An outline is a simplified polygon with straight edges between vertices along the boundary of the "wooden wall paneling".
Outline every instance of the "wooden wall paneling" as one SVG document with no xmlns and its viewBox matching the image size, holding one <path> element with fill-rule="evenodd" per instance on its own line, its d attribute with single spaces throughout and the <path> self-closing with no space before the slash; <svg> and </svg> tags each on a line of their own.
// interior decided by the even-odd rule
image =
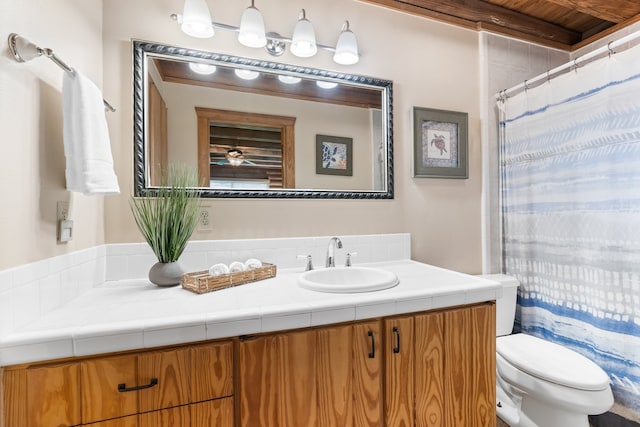
<svg viewBox="0 0 640 427">
<path fill-rule="evenodd" d="M 351 427 L 353 423 L 353 384 L 352 380 L 353 374 L 353 328 L 350 324 L 346 326 L 330 327 L 317 330 L 317 371 L 318 425 L 324 427 Z"/>
<path fill-rule="evenodd" d="M 354 427 L 383 427 L 382 380 L 382 371 L 384 354 L 382 344 L 381 321 L 377 320 L 365 323 L 359 323 L 353 326 L 353 423 Z"/>
<path fill-rule="evenodd" d="M 233 353 L 233 342 L 224 342 L 220 343 L 208 344 L 191 347 L 191 364 L 190 368 L 191 396 L 190 402 L 198 402 L 216 398 L 231 396 L 233 393 L 233 384 L 234 380 L 233 369 L 234 364 Z"/>
<path fill-rule="evenodd" d="M 81 381 L 82 423 L 89 423 L 138 413 L 138 397 L 137 392 L 118 392 L 118 384 L 125 384 L 127 388 L 137 385 L 137 355 L 123 355 L 82 361 L 80 366 L 81 370 Z"/>
<path fill-rule="evenodd" d="M 400 317 L 400 318 L 385 319 L 385 411 L 386 425 L 396 427 L 409 427 L 414 425 L 414 366 L 413 317 Z"/>
<path fill-rule="evenodd" d="M 444 381 L 444 317 L 442 313 L 417 315 L 414 320 L 415 336 L 415 427 L 445 427 L 444 410 L 445 405 L 443 385 Z"/>
<path fill-rule="evenodd" d="M 189 376 L 190 348 L 180 348 L 161 351 L 143 352 L 138 357 L 138 385 L 150 384 L 153 378 L 158 380 L 158 385 L 138 391 L 139 401 L 139 412 L 146 412 L 174 406 L 189 404 L 190 400 Z"/>
</svg>

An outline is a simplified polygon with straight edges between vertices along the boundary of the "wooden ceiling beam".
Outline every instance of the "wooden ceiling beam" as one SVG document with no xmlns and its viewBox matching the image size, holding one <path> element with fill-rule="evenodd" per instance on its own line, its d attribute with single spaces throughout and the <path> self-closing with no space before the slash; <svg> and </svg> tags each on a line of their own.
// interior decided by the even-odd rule
<svg viewBox="0 0 640 427">
<path fill-rule="evenodd" d="M 546 0 L 552 3 L 607 21 L 615 23 L 621 23 L 631 18 L 640 13 L 640 3 L 636 0 L 616 0 L 615 2 L 599 0 Z"/>
<path fill-rule="evenodd" d="M 491 28 L 495 31 L 511 35 L 519 33 L 532 37 L 550 41 L 567 49 L 572 45 L 582 40 L 581 34 L 551 23 L 503 7 L 478 0 L 360 0 L 402 11 L 419 15 L 475 29 L 482 28 Z"/>
</svg>

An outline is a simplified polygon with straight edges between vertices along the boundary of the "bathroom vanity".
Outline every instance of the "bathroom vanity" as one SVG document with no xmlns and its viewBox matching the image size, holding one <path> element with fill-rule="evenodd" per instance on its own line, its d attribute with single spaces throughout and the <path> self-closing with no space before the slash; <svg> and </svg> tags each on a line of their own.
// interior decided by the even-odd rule
<svg viewBox="0 0 640 427">
<path fill-rule="evenodd" d="M 180 288 L 158 289 L 141 280 L 104 283 L 29 327 L 0 340 L 0 362 L 2 366 L 2 427 L 88 425 L 101 427 L 160 426 L 355 426 L 495 426 L 495 300 L 500 291 L 498 283 L 406 260 L 378 263 L 374 267 L 394 272 L 401 282 L 395 287 L 375 292 L 341 294 L 311 291 L 298 286 L 299 269 L 279 271 L 274 278 L 199 296 Z M 44 347 L 60 356 L 41 360 Z"/>
</svg>

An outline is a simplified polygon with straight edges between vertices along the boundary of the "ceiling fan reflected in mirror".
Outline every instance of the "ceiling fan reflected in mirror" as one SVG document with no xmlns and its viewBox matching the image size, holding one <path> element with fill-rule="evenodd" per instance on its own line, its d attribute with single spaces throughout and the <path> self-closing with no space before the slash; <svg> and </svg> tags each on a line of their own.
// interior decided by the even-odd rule
<svg viewBox="0 0 640 427">
<path fill-rule="evenodd" d="M 228 164 L 232 166 L 239 166 L 245 163 L 251 165 L 255 165 L 255 163 L 249 160 L 244 158 L 244 154 L 239 148 L 233 148 L 228 150 L 226 156 L 225 154 L 225 159 L 219 161 L 215 164 L 221 165 Z"/>
</svg>

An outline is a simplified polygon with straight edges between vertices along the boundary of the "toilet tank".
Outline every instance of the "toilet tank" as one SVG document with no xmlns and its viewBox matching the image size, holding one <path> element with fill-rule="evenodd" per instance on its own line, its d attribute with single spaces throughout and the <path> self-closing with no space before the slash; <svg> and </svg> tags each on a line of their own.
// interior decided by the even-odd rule
<svg viewBox="0 0 640 427">
<path fill-rule="evenodd" d="M 486 275 L 480 275 L 480 277 L 495 281 L 502 285 L 502 296 L 496 300 L 496 335 L 499 336 L 509 335 L 512 333 L 515 316 L 517 295 L 517 290 L 519 283 L 517 279 L 513 277 L 501 274 L 490 274 Z"/>
</svg>

